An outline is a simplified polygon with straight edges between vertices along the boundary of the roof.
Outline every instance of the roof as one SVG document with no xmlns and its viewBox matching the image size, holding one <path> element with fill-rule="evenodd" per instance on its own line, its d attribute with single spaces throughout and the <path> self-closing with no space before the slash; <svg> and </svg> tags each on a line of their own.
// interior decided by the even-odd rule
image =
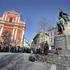
<svg viewBox="0 0 70 70">
<path fill-rule="evenodd" d="M 39 37 L 41 33 L 45 33 L 45 35 L 49 36 L 47 32 L 41 32 L 37 33 L 37 35 L 32 39 L 34 40 Z"/>
<path fill-rule="evenodd" d="M 56 27 L 53 27 L 49 29 L 47 30 L 50 31 L 54 29 L 57 29 L 57 25 Z"/>
<path fill-rule="evenodd" d="M 6 13 L 12 13 L 16 15 L 20 16 L 20 13 L 17 12 L 13 10 L 9 11 L 4 12 Z"/>
</svg>

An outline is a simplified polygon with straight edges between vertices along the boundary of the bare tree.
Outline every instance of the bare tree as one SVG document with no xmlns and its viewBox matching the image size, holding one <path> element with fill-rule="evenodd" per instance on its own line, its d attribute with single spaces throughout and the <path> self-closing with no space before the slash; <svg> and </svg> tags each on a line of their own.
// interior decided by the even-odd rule
<svg viewBox="0 0 70 70">
<path fill-rule="evenodd" d="M 42 18 L 39 25 L 40 27 L 39 28 L 39 32 L 46 32 L 47 30 L 47 23 L 46 18 Z"/>
<path fill-rule="evenodd" d="M 11 39 L 11 33 L 7 31 L 4 31 L 2 34 L 3 44 L 5 44 L 10 45 Z"/>
</svg>

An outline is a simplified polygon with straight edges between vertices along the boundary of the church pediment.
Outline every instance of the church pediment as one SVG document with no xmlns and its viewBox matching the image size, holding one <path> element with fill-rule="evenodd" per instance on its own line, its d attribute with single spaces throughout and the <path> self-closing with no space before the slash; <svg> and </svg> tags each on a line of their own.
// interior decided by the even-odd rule
<svg viewBox="0 0 70 70">
<path fill-rule="evenodd" d="M 2 17 L 3 20 L 9 22 L 9 23 L 13 23 L 14 21 L 14 23 L 18 22 L 19 24 L 20 20 L 20 14 L 14 11 L 8 11 L 4 13 Z"/>
</svg>

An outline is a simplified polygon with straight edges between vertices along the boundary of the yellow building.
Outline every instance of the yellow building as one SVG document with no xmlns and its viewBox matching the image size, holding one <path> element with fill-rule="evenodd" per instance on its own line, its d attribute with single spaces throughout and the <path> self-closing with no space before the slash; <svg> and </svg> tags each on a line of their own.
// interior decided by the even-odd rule
<svg viewBox="0 0 70 70">
<path fill-rule="evenodd" d="M 33 39 L 31 46 L 31 47 L 36 49 L 42 47 L 41 45 L 43 44 L 44 45 L 47 41 L 48 46 L 49 44 L 49 36 L 47 32 L 39 32 Z"/>
</svg>

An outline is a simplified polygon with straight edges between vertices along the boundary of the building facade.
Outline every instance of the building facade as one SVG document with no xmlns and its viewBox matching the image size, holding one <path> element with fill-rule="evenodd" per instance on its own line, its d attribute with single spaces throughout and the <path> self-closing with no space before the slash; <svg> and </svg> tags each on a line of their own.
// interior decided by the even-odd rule
<svg viewBox="0 0 70 70">
<path fill-rule="evenodd" d="M 57 27 L 52 27 L 52 28 L 48 30 L 49 38 L 49 44 L 50 46 L 54 46 L 54 39 L 57 34 L 58 34 L 58 30 Z"/>
<path fill-rule="evenodd" d="M 30 48 L 30 45 L 28 40 L 24 39 L 24 48 Z"/>
<path fill-rule="evenodd" d="M 49 36 L 47 32 L 41 32 L 37 33 L 37 34 L 33 39 L 31 46 L 31 47 L 35 49 L 41 48 L 45 45 L 46 41 L 49 47 Z"/>
<path fill-rule="evenodd" d="M 25 22 L 21 20 L 20 14 L 15 11 L 8 11 L 4 13 L 2 17 L 0 17 L 0 40 L 2 40 L 2 36 L 3 32 L 7 32 L 6 31 L 10 33 L 11 35 L 11 40 L 16 42 L 17 47 L 18 46 L 21 45 L 22 41 L 23 42 L 24 33 L 25 27 Z"/>
</svg>

